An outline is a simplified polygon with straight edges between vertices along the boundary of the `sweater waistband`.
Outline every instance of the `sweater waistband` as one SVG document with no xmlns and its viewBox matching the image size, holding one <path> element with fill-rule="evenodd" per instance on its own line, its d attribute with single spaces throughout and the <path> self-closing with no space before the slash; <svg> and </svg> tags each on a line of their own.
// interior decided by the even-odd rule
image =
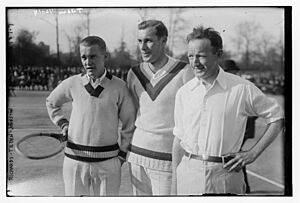
<svg viewBox="0 0 300 203">
<path fill-rule="evenodd" d="M 111 158 L 117 157 L 119 152 L 119 145 L 117 144 L 106 146 L 89 146 L 81 145 L 69 142 L 67 142 L 65 150 L 65 155 L 70 158 L 73 159 L 81 161 L 90 162 L 95 162 L 104 161 Z"/>
<path fill-rule="evenodd" d="M 172 154 L 161 152 L 152 151 L 147 149 L 145 149 L 132 145 L 130 145 L 128 149 L 130 151 L 137 154 L 147 157 L 155 159 L 163 160 L 168 161 L 172 161 Z"/>
</svg>

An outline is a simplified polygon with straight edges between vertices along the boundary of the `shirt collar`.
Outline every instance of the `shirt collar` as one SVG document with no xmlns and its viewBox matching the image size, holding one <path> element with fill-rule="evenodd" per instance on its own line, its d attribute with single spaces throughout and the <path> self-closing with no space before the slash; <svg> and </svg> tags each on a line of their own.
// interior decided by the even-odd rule
<svg viewBox="0 0 300 203">
<path fill-rule="evenodd" d="M 192 91 L 198 87 L 201 83 L 201 81 L 196 77 L 194 77 L 190 82 L 189 89 Z"/>
<path fill-rule="evenodd" d="M 224 70 L 219 66 L 219 73 L 216 79 L 216 83 L 217 81 L 221 87 L 225 90 L 227 89 L 226 74 Z"/>
<path fill-rule="evenodd" d="M 227 87 L 227 84 L 225 78 L 225 73 L 223 69 L 219 66 L 219 72 L 214 82 L 213 81 L 213 85 L 215 85 L 216 81 L 225 91 Z M 200 85 L 202 84 L 202 81 L 196 77 L 194 77 L 194 80 L 193 78 L 190 85 L 190 89 L 191 91 L 195 89 Z"/>
<path fill-rule="evenodd" d="M 173 63 L 174 63 L 174 62 L 171 57 L 170 57 L 167 55 L 168 60 L 166 64 L 162 67 L 155 73 L 153 73 L 150 67 L 151 64 L 149 63 L 144 62 L 144 68 L 147 73 L 148 74 L 153 78 L 158 77 L 162 75 L 168 71 L 172 66 L 169 64 Z"/>
</svg>

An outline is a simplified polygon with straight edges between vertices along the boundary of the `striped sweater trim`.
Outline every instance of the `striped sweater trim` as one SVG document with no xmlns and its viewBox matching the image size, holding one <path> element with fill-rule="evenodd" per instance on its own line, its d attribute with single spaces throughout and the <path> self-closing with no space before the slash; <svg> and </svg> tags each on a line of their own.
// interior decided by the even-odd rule
<svg viewBox="0 0 300 203">
<path fill-rule="evenodd" d="M 90 83 L 89 83 L 84 86 L 87 91 L 90 95 L 95 97 L 99 97 L 99 96 L 104 89 L 102 86 L 98 85 L 97 88 L 94 89 Z"/>
<path fill-rule="evenodd" d="M 65 128 L 63 127 L 69 124 L 69 121 L 67 119 L 63 118 L 64 119 L 60 119 L 57 124 L 61 129 Z"/>
<path fill-rule="evenodd" d="M 73 143 L 68 141 L 66 147 L 72 149 L 83 151 L 98 152 L 106 152 L 110 151 L 119 150 L 119 145 L 117 143 L 113 145 L 105 146 L 89 146 L 77 144 Z"/>
<path fill-rule="evenodd" d="M 167 75 L 160 80 L 155 86 L 152 86 L 152 85 L 149 80 L 141 70 L 140 65 L 134 66 L 132 69 L 132 70 L 142 85 L 145 90 L 153 101 L 154 101 L 167 84 L 186 66 L 186 63 L 181 61 L 177 62 Z"/>
<path fill-rule="evenodd" d="M 141 148 L 133 145 L 130 145 L 128 149 L 130 152 L 143 156 L 154 159 L 162 160 L 167 161 L 172 161 L 172 154 L 162 152 L 158 152 L 146 149 Z"/>
<path fill-rule="evenodd" d="M 68 141 L 65 150 L 65 155 L 70 158 L 77 160 L 91 162 L 96 161 L 100 161 L 103 159 L 105 160 L 110 158 L 117 157 L 119 153 L 119 148 L 118 144 L 107 146 L 100 146 L 102 147 L 89 146 L 79 145 L 69 142 Z"/>
<path fill-rule="evenodd" d="M 155 159 L 143 156 L 129 151 L 128 154 L 128 162 L 148 168 L 156 170 L 168 171 L 172 171 L 172 163 L 171 161 L 167 161 L 163 160 Z"/>
<path fill-rule="evenodd" d="M 85 84 L 84 85 L 85 88 L 90 95 L 95 97 L 99 97 L 99 96 L 104 89 L 104 87 L 103 87 L 100 85 L 99 84 L 96 88 L 92 88 L 94 87 L 87 81 L 83 80 L 84 83 L 87 83 Z M 113 76 L 108 72 L 106 70 L 106 74 L 105 77 L 109 79 L 110 80 L 111 80 Z M 82 74 L 81 77 L 86 77 L 85 74 Z"/>
<path fill-rule="evenodd" d="M 78 160 L 76 161 L 91 162 L 97 162 L 106 161 L 106 160 L 114 158 L 115 157 L 103 158 L 94 158 L 86 157 L 76 156 L 69 154 L 65 153 L 65 156 L 71 159 Z"/>
</svg>

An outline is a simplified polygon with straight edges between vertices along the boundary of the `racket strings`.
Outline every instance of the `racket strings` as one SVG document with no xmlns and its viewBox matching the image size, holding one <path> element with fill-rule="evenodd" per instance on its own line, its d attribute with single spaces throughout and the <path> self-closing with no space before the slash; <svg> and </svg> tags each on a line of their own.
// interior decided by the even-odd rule
<svg viewBox="0 0 300 203">
<path fill-rule="evenodd" d="M 49 137 L 42 137 L 37 136 L 39 137 L 32 137 L 23 141 L 24 142 L 20 143 L 19 147 L 24 154 L 30 156 L 45 156 L 50 154 L 60 149 L 61 147 L 61 143 L 56 139 Z"/>
<path fill-rule="evenodd" d="M 32 148 L 33 146 L 32 150 L 29 151 L 33 151 L 33 149 L 34 149 L 41 152 L 42 151 L 38 148 L 32 143 L 28 140 L 26 140 L 25 139 L 24 144 L 26 143 L 29 144 Z M 24 147 L 23 145 L 23 149 L 24 151 Z M 28 150 L 27 149 L 27 151 L 28 151 Z"/>
</svg>

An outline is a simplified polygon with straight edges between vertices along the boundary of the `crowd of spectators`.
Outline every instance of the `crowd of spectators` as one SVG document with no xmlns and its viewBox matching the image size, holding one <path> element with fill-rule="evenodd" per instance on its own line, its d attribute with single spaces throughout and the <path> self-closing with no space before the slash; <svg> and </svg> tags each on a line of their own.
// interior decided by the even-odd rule
<svg viewBox="0 0 300 203">
<path fill-rule="evenodd" d="M 9 75 L 8 86 L 11 91 L 16 90 L 37 90 L 37 91 L 41 90 L 46 91 L 51 90 L 57 86 L 60 82 L 69 77 L 76 74 L 81 73 L 85 70 L 81 67 L 69 67 L 65 68 L 53 67 L 29 67 L 17 66 L 9 67 Z M 116 76 L 125 80 L 127 75 L 127 71 L 122 71 L 119 69 L 108 69 L 108 72 Z"/>
<path fill-rule="evenodd" d="M 284 75 L 280 74 L 276 74 L 272 72 L 263 72 L 257 73 L 250 72 L 252 73 L 247 73 L 241 74 L 241 78 L 242 77 L 251 81 L 252 82 L 264 92 L 264 93 L 277 95 L 284 94 Z"/>
<path fill-rule="evenodd" d="M 82 67 L 69 67 L 65 68 L 53 67 L 32 67 L 14 66 L 9 68 L 9 75 L 8 86 L 11 91 L 16 90 L 41 90 L 46 91 L 51 90 L 57 86 L 61 81 L 73 75 L 80 73 L 84 71 Z M 280 75 L 269 72 L 260 73 L 250 72 L 240 73 L 240 76 L 253 82 L 257 86 L 264 92 L 270 94 L 284 94 L 284 75 Z M 108 72 L 124 80 L 126 80 L 128 70 L 114 69 L 107 68 Z"/>
</svg>

